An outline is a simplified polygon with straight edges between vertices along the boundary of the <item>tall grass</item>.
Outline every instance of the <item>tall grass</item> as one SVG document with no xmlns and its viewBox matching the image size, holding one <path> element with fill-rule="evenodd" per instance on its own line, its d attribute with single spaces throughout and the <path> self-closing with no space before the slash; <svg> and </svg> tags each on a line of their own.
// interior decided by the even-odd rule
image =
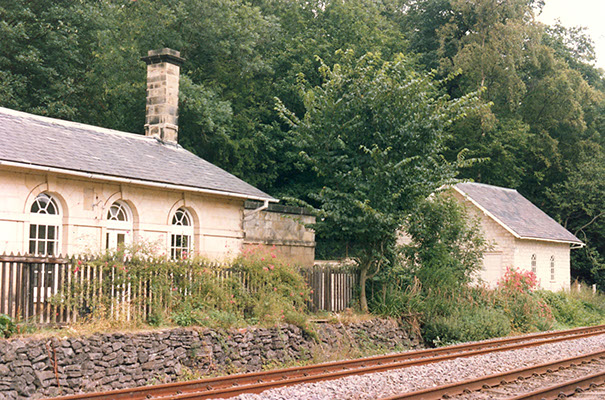
<svg viewBox="0 0 605 400">
<path fill-rule="evenodd" d="M 389 291 L 392 305 L 377 307 L 372 311 L 392 317 L 415 314 L 419 315 L 421 333 L 426 344 L 430 346 L 437 346 L 531 332 L 593 325 L 605 323 L 605 295 L 587 290 L 573 290 L 554 292 L 536 289 L 536 280 L 531 272 L 524 272 L 509 268 L 496 288 L 492 289 L 482 286 L 461 286 L 457 288 L 423 289 L 417 284 L 399 291 Z"/>
</svg>

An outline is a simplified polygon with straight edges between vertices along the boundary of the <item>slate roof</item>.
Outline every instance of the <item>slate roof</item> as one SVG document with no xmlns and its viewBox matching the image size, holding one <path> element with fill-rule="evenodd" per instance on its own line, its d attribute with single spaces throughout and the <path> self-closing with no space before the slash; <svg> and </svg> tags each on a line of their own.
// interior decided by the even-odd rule
<svg viewBox="0 0 605 400">
<path fill-rule="evenodd" d="M 564 242 L 575 244 L 582 244 L 584 243 L 515 190 L 506 188 L 477 183 L 459 183 L 453 187 L 467 197 L 518 238 Z"/>
<path fill-rule="evenodd" d="M 26 166 L 49 167 L 68 172 L 74 171 L 135 180 L 139 183 L 158 183 L 182 186 L 188 188 L 222 192 L 226 195 L 256 199 L 275 201 L 272 197 L 216 166 L 202 159 L 178 145 L 164 143 L 155 138 L 24 113 L 0 107 L 0 165 L 5 161 Z"/>
</svg>

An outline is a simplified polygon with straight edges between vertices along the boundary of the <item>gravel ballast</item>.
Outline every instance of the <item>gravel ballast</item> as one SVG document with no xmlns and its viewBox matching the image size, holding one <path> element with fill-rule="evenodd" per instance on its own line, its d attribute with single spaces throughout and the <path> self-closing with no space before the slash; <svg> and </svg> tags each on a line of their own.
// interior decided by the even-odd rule
<svg viewBox="0 0 605 400">
<path fill-rule="evenodd" d="M 392 371 L 347 377 L 336 380 L 285 387 L 266 391 L 260 394 L 245 394 L 234 398 L 238 400 L 289 400 L 350 399 L 360 400 L 381 398 L 403 393 L 498 373 L 589 353 L 605 349 L 605 334 L 591 337 L 546 344 L 525 349 L 514 350 L 461 358 L 420 366 L 414 366 Z"/>
</svg>

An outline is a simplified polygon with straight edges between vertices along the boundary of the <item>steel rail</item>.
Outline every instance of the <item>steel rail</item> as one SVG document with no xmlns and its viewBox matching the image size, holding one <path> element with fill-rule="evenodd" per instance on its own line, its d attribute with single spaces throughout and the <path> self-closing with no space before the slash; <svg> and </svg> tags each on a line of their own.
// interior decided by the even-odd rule
<svg viewBox="0 0 605 400">
<path fill-rule="evenodd" d="M 54 398 L 56 400 L 88 400 L 157 399 L 167 396 L 174 399 L 231 397 L 246 392 L 258 393 L 267 389 L 301 383 L 335 379 L 351 375 L 377 372 L 410 366 L 427 364 L 450 359 L 537 346 L 544 344 L 580 338 L 605 333 L 605 324 L 600 326 L 579 328 L 563 331 L 555 331 L 451 346 L 435 349 L 429 349 L 349 360 L 276 370 L 241 374 L 196 380 L 187 382 L 180 382 L 103 392 L 72 395 Z"/>
<path fill-rule="evenodd" d="M 554 398 L 552 399 L 560 398 L 562 394 L 566 396 L 570 396 L 579 391 L 592 387 L 593 385 L 597 386 L 605 383 L 605 371 L 595 373 L 587 376 L 567 381 L 538 390 L 506 399 L 507 400 L 542 400 L 546 398 Z"/>
<path fill-rule="evenodd" d="M 498 385 L 511 382 L 538 374 L 550 373 L 555 370 L 596 360 L 605 358 L 605 351 L 600 351 L 574 357 L 514 370 L 498 374 L 494 374 L 426 389 L 410 392 L 383 398 L 379 400 L 434 400 L 441 399 L 445 396 L 452 396 L 479 390 Z M 578 386 L 577 382 L 585 380 L 592 384 L 591 379 L 593 375 L 587 377 L 565 382 L 569 385 L 556 385 L 545 389 L 506 399 L 507 400 L 518 400 L 543 399 L 545 395 L 558 394 L 567 388 L 572 387 L 571 391 L 575 390 Z M 605 372 L 594 375 L 605 379 Z"/>
</svg>

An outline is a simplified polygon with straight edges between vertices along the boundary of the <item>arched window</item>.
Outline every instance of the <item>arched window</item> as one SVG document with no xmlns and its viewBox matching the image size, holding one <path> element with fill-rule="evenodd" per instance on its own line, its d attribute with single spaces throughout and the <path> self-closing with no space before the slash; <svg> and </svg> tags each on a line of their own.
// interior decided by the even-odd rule
<svg viewBox="0 0 605 400">
<path fill-rule="evenodd" d="M 551 281 L 555 281 L 555 258 L 553 254 L 550 258 L 550 267 L 551 277 Z"/>
<path fill-rule="evenodd" d="M 61 218 L 61 213 L 57 201 L 46 193 L 42 193 L 37 196 L 32 205 L 30 210 L 31 214 L 29 232 L 29 254 L 49 256 L 56 255 L 59 249 L 59 245 Z"/>
<path fill-rule="evenodd" d="M 531 259 L 531 269 L 534 274 L 538 273 L 537 272 L 537 258 L 536 254 L 532 254 Z"/>
<path fill-rule="evenodd" d="M 190 213 L 185 208 L 179 208 L 175 213 L 172 219 L 172 229 L 170 249 L 170 254 L 172 259 L 183 259 L 188 257 L 192 249 L 193 225 L 193 220 Z"/>
<path fill-rule="evenodd" d="M 121 201 L 115 201 L 108 210 L 106 217 L 107 221 L 106 246 L 107 249 L 117 249 L 118 247 L 132 242 L 133 222 L 132 213 L 127 204 Z"/>
</svg>

